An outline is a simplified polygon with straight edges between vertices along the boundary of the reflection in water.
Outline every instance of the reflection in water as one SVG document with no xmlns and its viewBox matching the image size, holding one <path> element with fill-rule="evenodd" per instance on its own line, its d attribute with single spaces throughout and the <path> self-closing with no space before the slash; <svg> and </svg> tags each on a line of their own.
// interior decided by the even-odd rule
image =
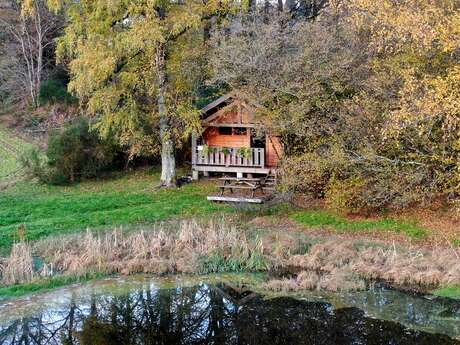
<svg viewBox="0 0 460 345">
<path fill-rule="evenodd" d="M 291 345 L 300 344 L 455 344 L 458 343 L 444 335 L 437 335 L 410 330 L 397 323 L 368 318 L 359 308 L 347 308 L 336 310 L 328 303 L 301 301 L 287 297 L 265 300 L 261 296 L 222 284 L 212 286 L 204 284 L 193 287 L 179 287 L 171 289 L 159 289 L 147 284 L 129 293 L 120 295 L 115 294 L 91 295 L 86 298 L 71 298 L 70 303 L 40 311 L 31 315 L 6 322 L 0 326 L 0 344 L 87 344 L 98 345 L 121 344 L 182 344 L 186 345 L 211 344 Z"/>
</svg>

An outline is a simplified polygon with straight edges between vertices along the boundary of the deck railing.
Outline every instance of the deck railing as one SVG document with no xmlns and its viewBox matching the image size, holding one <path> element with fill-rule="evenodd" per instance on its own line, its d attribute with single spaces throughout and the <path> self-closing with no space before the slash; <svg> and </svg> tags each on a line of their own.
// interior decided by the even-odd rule
<svg viewBox="0 0 460 345">
<path fill-rule="evenodd" d="M 263 168 L 265 165 L 265 150 L 262 148 L 256 148 L 244 149 L 244 154 L 240 148 L 233 148 L 211 147 L 207 150 L 200 150 L 197 146 L 194 158 L 194 164 L 199 165 L 225 166 L 230 167 L 259 167 Z"/>
</svg>

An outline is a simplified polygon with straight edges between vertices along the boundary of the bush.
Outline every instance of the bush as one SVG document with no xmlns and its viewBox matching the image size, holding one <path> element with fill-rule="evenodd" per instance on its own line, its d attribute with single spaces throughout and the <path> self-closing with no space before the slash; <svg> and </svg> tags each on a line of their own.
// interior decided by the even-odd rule
<svg viewBox="0 0 460 345">
<path fill-rule="evenodd" d="M 332 144 L 328 147 L 324 147 L 308 153 L 294 157 L 285 160 L 282 167 L 282 187 L 287 190 L 305 194 L 314 198 L 325 198 L 328 206 L 338 211 L 348 213 L 368 213 L 383 210 L 387 208 L 400 209 L 415 204 L 425 203 L 430 201 L 439 194 L 443 180 L 432 173 L 430 166 L 395 160 L 380 156 L 368 149 L 353 151 L 348 151 L 338 144 Z"/>
<path fill-rule="evenodd" d="M 369 207 L 362 198 L 364 189 L 366 188 L 366 181 L 363 179 L 355 177 L 342 180 L 334 179 L 331 180 L 327 187 L 326 194 L 326 200 L 329 206 L 334 209 L 341 212 L 350 213 L 362 212 Z"/>
<path fill-rule="evenodd" d="M 24 168 L 27 175 L 38 178 L 41 182 L 45 183 L 49 182 L 49 170 L 47 162 L 47 158 L 43 152 L 35 147 L 25 151 L 19 159 L 20 164 Z"/>
<path fill-rule="evenodd" d="M 319 147 L 315 150 L 299 155 L 287 157 L 283 161 L 281 165 L 281 173 L 282 181 L 281 188 L 286 191 L 306 194 L 315 198 L 320 198 L 324 197 L 327 187 L 331 180 L 332 176 L 339 176 L 341 172 L 346 170 L 348 163 L 343 151 L 338 144 L 333 144 L 329 147 Z"/>
<path fill-rule="evenodd" d="M 76 98 L 71 95 L 67 90 L 68 78 L 67 74 L 63 71 L 58 71 L 49 79 L 42 82 L 39 93 L 39 103 L 42 105 L 52 103 L 64 103 L 68 104 L 76 102 Z"/>
<path fill-rule="evenodd" d="M 86 119 L 80 118 L 61 131 L 52 133 L 49 138 L 48 145 L 45 158 L 37 150 L 33 150 L 26 153 L 21 160 L 22 164 L 32 176 L 37 177 L 40 181 L 53 184 L 65 184 L 70 182 L 74 182 L 82 178 L 90 178 L 95 177 L 100 173 L 117 167 L 116 159 L 119 154 L 118 146 L 110 142 L 101 140 L 96 133 L 90 131 L 89 125 Z"/>
</svg>

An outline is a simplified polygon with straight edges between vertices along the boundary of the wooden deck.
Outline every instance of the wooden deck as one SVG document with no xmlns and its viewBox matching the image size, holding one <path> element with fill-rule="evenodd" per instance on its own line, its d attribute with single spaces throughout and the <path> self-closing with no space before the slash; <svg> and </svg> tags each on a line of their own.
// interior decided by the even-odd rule
<svg viewBox="0 0 460 345">
<path fill-rule="evenodd" d="M 197 147 L 195 146 L 192 152 L 192 167 L 194 171 L 201 172 L 217 172 L 243 174 L 268 174 L 271 169 L 265 165 L 265 150 L 262 148 L 251 148 L 248 154 L 244 156 L 239 152 L 239 148 L 230 148 L 226 150 L 217 147 L 208 152 L 205 153 Z"/>
<path fill-rule="evenodd" d="M 265 168 L 265 150 L 262 148 L 251 148 L 248 155 L 244 156 L 240 153 L 238 148 L 228 148 L 226 153 L 222 147 L 211 147 L 212 151 L 205 153 L 197 147 L 193 158 L 193 164 L 199 166 L 215 166 L 234 167 Z"/>
</svg>

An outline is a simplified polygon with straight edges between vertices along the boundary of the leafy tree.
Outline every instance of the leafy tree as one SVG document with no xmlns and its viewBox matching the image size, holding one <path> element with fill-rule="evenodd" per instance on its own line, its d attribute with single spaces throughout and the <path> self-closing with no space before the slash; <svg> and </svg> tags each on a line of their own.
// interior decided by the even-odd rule
<svg viewBox="0 0 460 345">
<path fill-rule="evenodd" d="M 15 102 L 19 102 L 25 96 L 35 108 L 39 105 L 39 94 L 42 82 L 53 63 L 54 40 L 62 27 L 62 18 L 58 15 L 50 12 L 45 0 L 12 0 L 5 1 L 0 14 L 0 37 L 0 48 L 2 52 L 0 59 L 0 102 L 2 92 Z"/>
<path fill-rule="evenodd" d="M 175 184 L 175 147 L 185 140 L 192 131 L 197 131 L 199 127 L 199 113 L 192 105 L 202 69 L 203 45 L 203 23 L 215 15 L 224 13 L 231 8 L 226 2 L 214 0 L 202 2 L 194 0 L 178 1 L 157 0 L 153 1 L 130 1 L 108 2 L 104 0 L 84 0 L 68 4 L 69 23 L 59 43 L 58 54 L 61 61 L 68 61 L 71 75 L 69 89 L 77 95 L 97 122 L 95 126 L 104 139 L 113 136 L 130 151 L 130 156 L 161 153 L 162 161 L 161 181 L 165 187 Z"/>
<path fill-rule="evenodd" d="M 226 83 L 257 99 L 266 109 L 260 114 L 272 130 L 282 135 L 287 155 L 283 165 L 283 181 L 286 188 L 329 199 L 331 206 L 350 211 L 376 210 L 386 207 L 404 207 L 414 203 L 427 202 L 438 196 L 459 198 L 459 138 L 458 122 L 459 58 L 458 3 L 454 1 L 383 1 L 351 0 L 347 1 L 332 1 L 314 21 L 301 21 L 297 19 L 279 17 L 266 21 L 260 16 L 244 26 L 234 24 L 230 30 L 220 32 L 216 40 L 212 61 L 215 81 Z"/>
</svg>

